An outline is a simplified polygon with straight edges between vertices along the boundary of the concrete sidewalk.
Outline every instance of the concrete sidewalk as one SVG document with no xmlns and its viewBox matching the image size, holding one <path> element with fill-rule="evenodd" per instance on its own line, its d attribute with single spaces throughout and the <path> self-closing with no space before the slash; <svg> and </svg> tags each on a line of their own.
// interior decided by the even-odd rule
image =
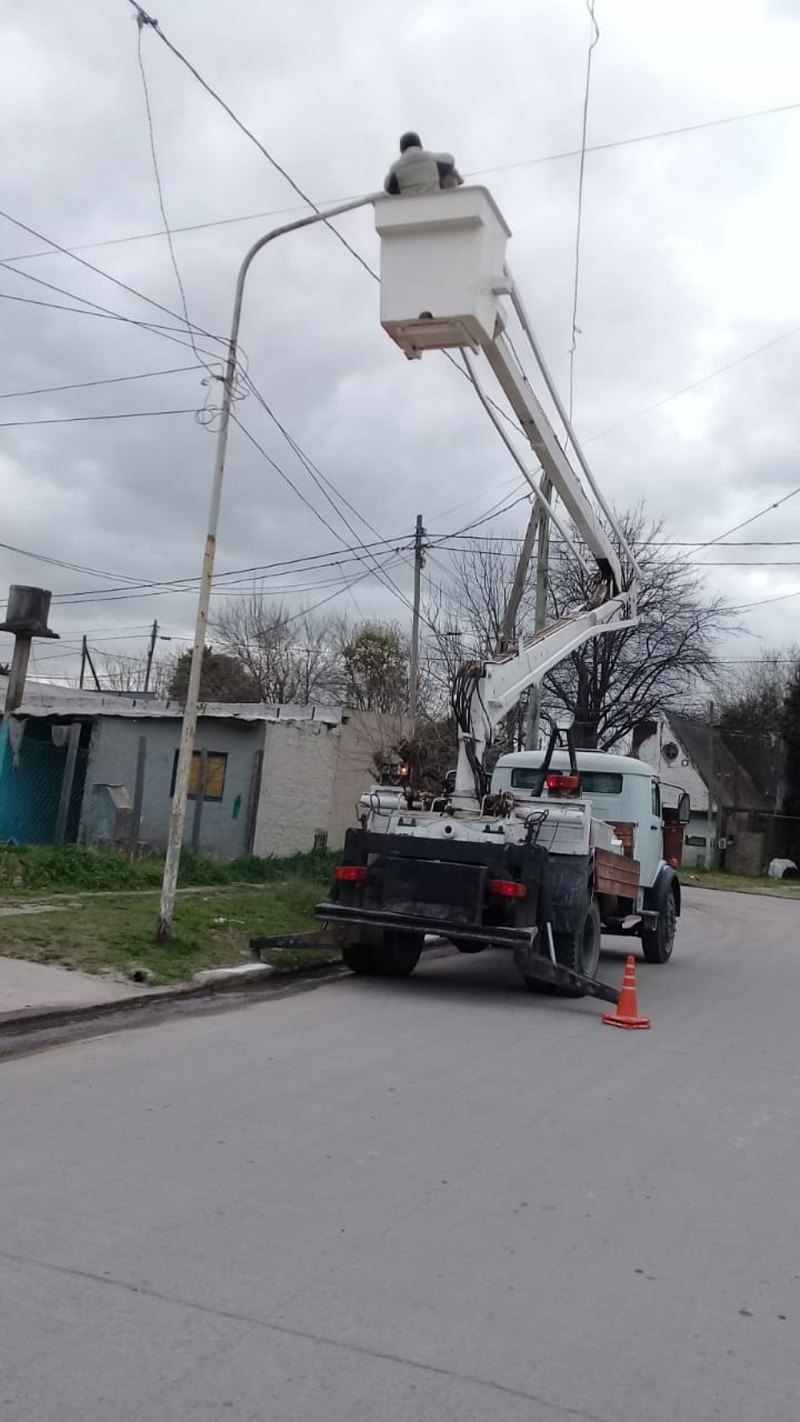
<svg viewBox="0 0 800 1422">
<path fill-rule="evenodd" d="M 49 1009 L 86 1007 L 142 995 L 143 984 L 134 983 L 126 984 L 111 977 L 93 975 L 0 955 L 0 1018 L 6 1014 L 31 1009 Z"/>
</svg>

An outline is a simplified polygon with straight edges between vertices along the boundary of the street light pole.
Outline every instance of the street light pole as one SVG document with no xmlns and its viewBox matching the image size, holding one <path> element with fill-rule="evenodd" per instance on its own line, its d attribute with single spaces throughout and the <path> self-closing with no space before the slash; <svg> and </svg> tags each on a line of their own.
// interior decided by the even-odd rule
<svg viewBox="0 0 800 1422">
<path fill-rule="evenodd" d="M 248 251 L 238 273 L 225 371 L 207 530 L 198 601 L 195 634 L 183 718 L 156 937 L 167 939 L 171 932 L 198 712 L 198 701 L 213 574 L 227 443 L 235 385 L 238 354 L 238 340 L 245 282 L 252 260 L 269 243 L 279 237 L 374 202 L 380 194 L 370 194 L 307 216 L 273 230 L 260 238 Z"/>
</svg>

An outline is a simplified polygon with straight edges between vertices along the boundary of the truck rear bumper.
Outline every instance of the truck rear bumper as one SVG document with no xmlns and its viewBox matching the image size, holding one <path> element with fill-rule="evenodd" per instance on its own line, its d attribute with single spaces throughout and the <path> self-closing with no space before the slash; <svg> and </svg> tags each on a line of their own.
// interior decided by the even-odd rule
<svg viewBox="0 0 800 1422">
<path fill-rule="evenodd" d="M 486 946 L 506 947 L 513 950 L 517 964 L 524 973 L 557 987 L 575 990 L 613 1004 L 619 1001 L 619 991 L 599 981 L 587 978 L 561 965 L 555 964 L 535 951 L 536 929 L 487 926 L 473 926 L 432 917 L 414 916 L 379 910 L 353 908 L 333 903 L 317 905 L 315 912 L 316 917 L 334 926 L 351 924 L 355 926 L 388 927 L 416 933 L 429 933 Z"/>
<path fill-rule="evenodd" d="M 426 934 L 434 934 L 463 941 L 514 949 L 523 948 L 531 949 L 537 934 L 536 928 L 477 925 L 420 914 L 409 915 L 378 908 L 360 908 L 328 902 L 316 906 L 315 917 L 334 926 L 350 924 L 372 926 Z"/>
</svg>

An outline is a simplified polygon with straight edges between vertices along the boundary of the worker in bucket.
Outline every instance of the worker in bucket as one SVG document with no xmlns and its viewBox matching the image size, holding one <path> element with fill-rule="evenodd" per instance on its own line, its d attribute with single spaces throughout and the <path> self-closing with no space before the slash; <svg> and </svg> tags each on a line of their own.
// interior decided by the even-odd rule
<svg viewBox="0 0 800 1422">
<path fill-rule="evenodd" d="M 391 195 L 415 195 L 431 193 L 461 185 L 463 180 L 456 169 L 453 155 L 446 153 L 433 153 L 423 148 L 420 137 L 414 132 L 406 132 L 400 139 L 400 157 L 392 164 L 384 183 L 384 190 Z"/>
</svg>

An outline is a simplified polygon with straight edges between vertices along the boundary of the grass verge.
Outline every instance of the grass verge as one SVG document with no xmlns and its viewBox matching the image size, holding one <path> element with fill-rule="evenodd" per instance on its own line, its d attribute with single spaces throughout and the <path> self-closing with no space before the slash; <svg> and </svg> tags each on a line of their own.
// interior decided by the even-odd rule
<svg viewBox="0 0 800 1422">
<path fill-rule="evenodd" d="M 700 887 L 794 899 L 800 899 L 800 880 L 779 881 L 763 877 L 753 877 L 695 869 L 683 869 L 678 872 L 682 883 L 690 887 Z"/>
<path fill-rule="evenodd" d="M 176 902 L 173 937 L 164 945 L 155 944 L 154 932 L 158 903 L 157 892 L 132 899 L 81 902 L 62 910 L 0 917 L 0 954 L 100 974 L 108 972 L 125 976 L 138 966 L 147 970 L 157 986 L 188 981 L 196 970 L 250 961 L 249 940 L 252 935 L 302 932 L 314 928 L 313 907 L 327 894 L 328 876 L 294 875 L 263 889 L 214 892 L 183 897 Z M 279 971 L 338 960 L 334 950 L 279 950 L 271 960 Z"/>
<path fill-rule="evenodd" d="M 49 894 L 139 890 L 160 887 L 163 871 L 164 858 L 153 856 L 131 861 L 120 852 L 69 845 L 59 848 L 48 846 L 0 846 L 0 899 L 5 900 Z M 265 858 L 249 857 L 227 861 L 219 861 L 184 849 L 181 857 L 179 887 L 265 884 L 289 877 L 317 882 L 330 880 L 338 856 L 324 852 Z"/>
</svg>

